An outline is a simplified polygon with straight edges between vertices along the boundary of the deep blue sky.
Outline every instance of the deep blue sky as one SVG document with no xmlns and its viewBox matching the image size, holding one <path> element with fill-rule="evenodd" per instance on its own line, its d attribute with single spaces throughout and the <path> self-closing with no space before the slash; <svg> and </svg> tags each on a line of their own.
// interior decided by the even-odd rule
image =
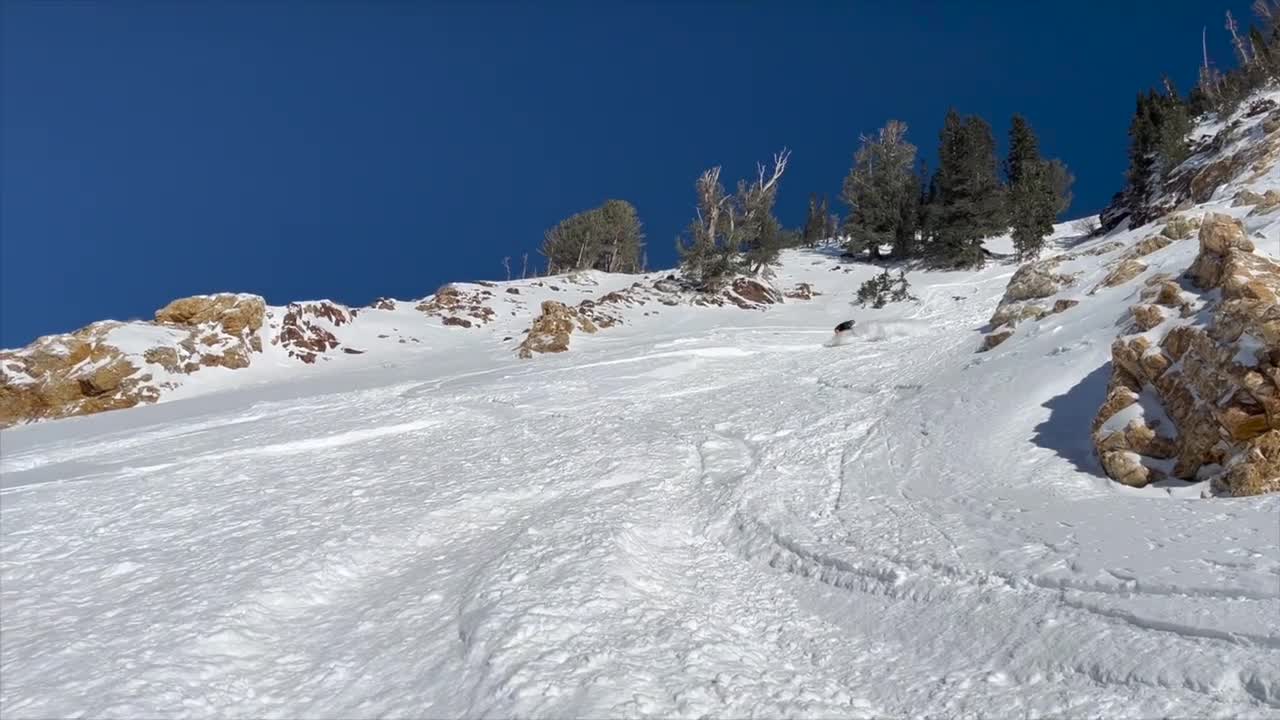
<svg viewBox="0 0 1280 720">
<path fill-rule="evenodd" d="M 694 179 L 705 167 L 722 163 L 730 185 L 785 144 L 795 152 L 778 201 L 783 223 L 800 224 L 810 191 L 837 193 L 858 139 L 893 116 L 909 122 L 912 140 L 932 156 L 946 108 L 984 115 L 1003 136 L 1012 112 L 1024 113 L 1039 133 L 1045 154 L 1063 157 L 1077 175 L 1075 215 L 1098 210 L 1120 185 L 1133 95 L 1168 70 L 1186 91 L 1195 77 L 1201 27 L 1208 24 L 1217 60 L 1229 63 L 1221 13 L 1228 8 L 1247 18 L 1249 0 L 1166 0 L 1162 2 L 883 2 L 629 3 L 45 2 L 6 0 L 1 5 L 0 346 L 12 347 L 101 318 L 144 318 L 173 297 L 223 290 L 258 292 L 274 303 L 325 297 L 360 305 L 380 295 L 419 298 L 448 280 L 499 278 L 501 257 L 535 253 L 544 230 L 566 215 L 613 197 L 632 200 L 647 228 L 651 267 L 674 262 L 673 239 L 692 215 Z"/>
</svg>

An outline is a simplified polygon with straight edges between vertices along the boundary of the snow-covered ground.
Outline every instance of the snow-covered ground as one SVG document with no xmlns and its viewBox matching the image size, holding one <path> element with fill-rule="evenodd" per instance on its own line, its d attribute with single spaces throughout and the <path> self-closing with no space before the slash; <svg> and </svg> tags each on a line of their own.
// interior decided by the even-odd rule
<svg viewBox="0 0 1280 720">
<path fill-rule="evenodd" d="M 223 389 L 146 407 L 1 432 L 0 707 L 5 717 L 574 717 L 925 716 L 1280 717 L 1280 497 L 1202 500 L 1195 485 L 1127 489 L 1102 477 L 1091 450 L 1088 427 L 1105 394 L 1110 342 L 1136 288 L 1114 288 L 1029 326 L 992 353 L 975 354 L 983 328 L 1016 265 L 995 261 L 978 273 L 912 273 L 917 302 L 870 310 L 849 304 L 870 267 L 847 272 L 828 254 L 789 252 L 779 283 L 811 282 L 823 295 L 758 312 L 729 308 L 634 308 L 622 326 L 573 338 L 569 353 L 517 361 L 510 348 L 456 331 L 440 346 L 412 342 L 289 382 Z M 842 347 L 823 347 L 837 321 L 857 318 L 857 338 Z"/>
</svg>

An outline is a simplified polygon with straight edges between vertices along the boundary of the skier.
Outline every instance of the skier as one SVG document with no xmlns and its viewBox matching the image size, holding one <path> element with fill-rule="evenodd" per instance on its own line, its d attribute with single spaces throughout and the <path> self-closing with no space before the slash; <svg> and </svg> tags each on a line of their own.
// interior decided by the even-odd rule
<svg viewBox="0 0 1280 720">
<path fill-rule="evenodd" d="M 853 337 L 853 328 L 855 324 L 855 320 L 850 319 L 839 324 L 834 329 L 834 335 L 827 345 L 832 346 L 837 346 L 842 344 Z"/>
</svg>

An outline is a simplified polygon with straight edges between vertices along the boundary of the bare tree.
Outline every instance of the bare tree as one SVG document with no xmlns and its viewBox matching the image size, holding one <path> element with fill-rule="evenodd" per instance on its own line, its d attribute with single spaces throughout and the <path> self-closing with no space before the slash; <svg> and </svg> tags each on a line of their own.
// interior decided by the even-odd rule
<svg viewBox="0 0 1280 720">
<path fill-rule="evenodd" d="M 523 254 L 522 260 L 522 264 L 521 279 L 525 279 L 527 277 L 528 265 L 528 254 L 527 252 Z"/>
<path fill-rule="evenodd" d="M 511 257 L 507 256 L 502 259 L 502 265 L 506 273 L 506 280 L 511 280 L 510 258 Z"/>
<path fill-rule="evenodd" d="M 1212 98 L 1217 96 L 1220 82 L 1220 78 L 1218 73 L 1211 65 L 1207 49 L 1207 27 L 1202 27 L 1202 43 L 1203 63 L 1200 69 L 1199 78 L 1199 87 L 1206 95 Z"/>
<path fill-rule="evenodd" d="M 1239 28 L 1237 23 L 1230 10 L 1227 10 L 1225 28 L 1231 33 L 1233 45 L 1235 49 L 1241 66 L 1247 66 L 1252 64 L 1254 59 L 1247 50 L 1243 39 L 1239 34 Z"/>
<path fill-rule="evenodd" d="M 1099 229 L 1100 225 L 1099 220 L 1097 216 L 1090 216 L 1076 220 L 1072 224 L 1072 229 L 1081 235 L 1086 236 L 1092 236 Z"/>
</svg>

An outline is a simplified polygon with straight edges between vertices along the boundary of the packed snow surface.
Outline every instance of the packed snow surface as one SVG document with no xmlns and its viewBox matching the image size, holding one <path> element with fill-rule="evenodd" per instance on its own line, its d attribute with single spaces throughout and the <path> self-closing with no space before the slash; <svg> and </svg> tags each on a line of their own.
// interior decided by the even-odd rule
<svg viewBox="0 0 1280 720">
<path fill-rule="evenodd" d="M 823 295 L 758 312 L 729 308 L 633 308 L 622 326 L 572 340 L 570 352 L 523 361 L 479 331 L 438 348 L 409 344 L 360 366 L 2 432 L 0 705 L 5 717 L 654 717 L 911 716 L 1280 717 L 1280 497 L 1201 499 L 1194 484 L 1128 489 L 1103 478 L 1090 451 L 1089 424 L 1105 394 L 1109 343 L 1135 289 L 1113 289 L 1036 324 L 990 353 L 975 354 L 983 328 L 1016 265 L 997 260 L 978 273 L 911 273 L 915 301 L 872 311 L 849 303 L 872 267 L 846 272 L 829 254 L 789 252 L 778 281 L 811 283 Z M 827 348 L 835 324 L 859 320 L 845 344 Z"/>
</svg>

